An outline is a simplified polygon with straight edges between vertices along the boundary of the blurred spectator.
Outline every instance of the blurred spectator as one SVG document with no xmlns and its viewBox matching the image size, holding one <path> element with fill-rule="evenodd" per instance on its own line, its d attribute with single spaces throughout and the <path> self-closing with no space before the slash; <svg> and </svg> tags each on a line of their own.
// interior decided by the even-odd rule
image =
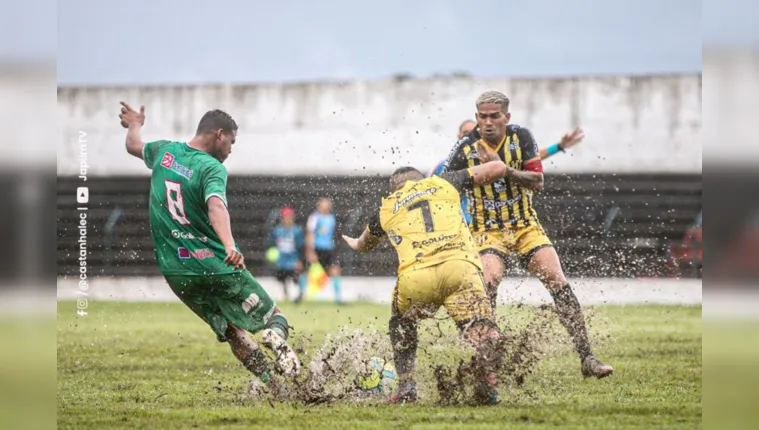
<svg viewBox="0 0 759 430">
<path fill-rule="evenodd" d="M 336 226 L 336 219 L 332 211 L 332 201 L 327 198 L 321 198 L 317 204 L 317 210 L 310 215 L 307 223 L 306 246 L 306 256 L 309 264 L 313 264 L 318 262 L 327 273 L 333 285 L 336 302 L 342 305 L 341 286 L 341 268 L 337 256 L 334 237 Z M 301 287 L 300 297 L 295 301 L 301 301 L 305 292 L 305 283 Z"/>
<path fill-rule="evenodd" d="M 269 236 L 268 246 L 270 250 L 273 248 L 277 251 L 273 253 L 276 258 L 271 258 L 275 260 L 276 272 L 276 279 L 282 284 L 285 300 L 289 300 L 288 287 L 288 280 L 292 280 L 298 287 L 299 292 L 303 290 L 307 279 L 303 273 L 303 263 L 301 257 L 305 247 L 305 240 L 301 227 L 295 224 L 295 212 L 293 208 L 289 207 L 283 207 L 280 212 L 280 218 L 279 222 L 272 230 Z"/>
</svg>

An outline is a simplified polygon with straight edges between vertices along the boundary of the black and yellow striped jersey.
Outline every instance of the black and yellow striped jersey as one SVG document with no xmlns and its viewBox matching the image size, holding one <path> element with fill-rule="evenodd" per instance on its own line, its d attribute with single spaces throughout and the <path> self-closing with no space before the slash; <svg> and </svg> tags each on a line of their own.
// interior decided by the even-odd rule
<svg viewBox="0 0 759 430">
<path fill-rule="evenodd" d="M 378 237 L 387 236 L 397 253 L 399 261 L 398 275 L 410 270 L 433 266 L 449 260 L 462 260 L 470 262 L 481 270 L 481 261 L 472 235 L 466 225 L 460 205 L 460 191 L 471 187 L 473 180 L 471 170 L 465 169 L 455 172 L 450 172 L 416 181 L 409 181 L 400 189 L 383 198 L 380 206 L 369 220 L 368 229 L 371 234 Z"/>
<path fill-rule="evenodd" d="M 472 231 L 477 232 L 502 229 L 508 226 L 519 228 L 537 222 L 537 215 L 533 206 L 533 191 L 507 178 L 502 178 L 489 185 L 473 186 L 465 191 L 469 202 L 469 212 L 472 218 L 470 226 Z M 525 162 L 539 157 L 538 146 L 529 129 L 513 124 L 509 124 L 504 138 L 494 150 L 508 167 L 523 171 Z M 477 153 L 477 143 L 481 138 L 477 127 L 471 133 L 457 142 L 444 165 L 444 171 L 453 171 L 468 168 L 482 164 Z"/>
</svg>

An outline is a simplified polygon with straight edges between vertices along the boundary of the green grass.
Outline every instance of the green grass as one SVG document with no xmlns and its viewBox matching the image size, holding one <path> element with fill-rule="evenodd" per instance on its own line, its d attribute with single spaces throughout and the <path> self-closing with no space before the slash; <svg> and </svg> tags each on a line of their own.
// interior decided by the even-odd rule
<svg viewBox="0 0 759 430">
<path fill-rule="evenodd" d="M 91 303 L 86 317 L 77 317 L 75 303 L 61 302 L 58 308 L 58 391 L 58 428 L 311 428 L 545 428 L 557 426 L 599 428 L 701 428 L 702 350 L 701 307 L 601 307 L 593 309 L 593 332 L 598 356 L 616 367 L 614 375 L 601 381 L 581 378 L 578 361 L 567 345 L 546 345 L 547 353 L 522 388 L 502 388 L 502 404 L 495 407 L 436 407 L 434 387 L 422 388 L 422 404 L 412 406 L 342 403 L 314 406 L 262 402 L 244 398 L 249 374 L 236 362 L 226 344 L 217 343 L 210 329 L 181 304 L 131 303 Z M 308 352 L 321 343 L 325 335 L 342 327 L 375 324 L 383 330 L 389 315 L 389 306 L 358 304 L 340 307 L 329 304 L 309 304 L 299 307 L 286 304 L 281 307 L 294 327 L 293 344 L 304 344 Z M 500 310 L 517 326 L 529 315 L 530 309 L 504 308 Z M 419 371 L 426 372 L 434 358 L 420 352 Z M 453 327 L 446 321 L 443 331 L 455 337 Z M 432 335 L 425 332 L 423 341 L 430 342 Z"/>
</svg>

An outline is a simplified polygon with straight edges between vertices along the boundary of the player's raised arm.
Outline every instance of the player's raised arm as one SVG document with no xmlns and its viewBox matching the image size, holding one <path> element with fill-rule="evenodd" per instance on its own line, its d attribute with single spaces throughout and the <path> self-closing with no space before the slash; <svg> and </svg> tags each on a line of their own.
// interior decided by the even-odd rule
<svg viewBox="0 0 759 430">
<path fill-rule="evenodd" d="M 565 152 L 565 150 L 570 148 L 581 142 L 585 138 L 584 132 L 581 127 L 577 127 L 573 130 L 563 135 L 559 142 L 553 144 L 546 148 L 541 148 L 539 152 L 541 160 L 544 160 L 560 152 Z"/>
<path fill-rule="evenodd" d="M 359 238 L 352 238 L 345 235 L 342 236 L 351 249 L 360 252 L 369 252 L 375 249 L 380 244 L 382 239 L 385 235 L 384 229 L 381 226 L 379 216 L 379 210 L 371 217 L 367 227 Z"/>
<path fill-rule="evenodd" d="M 122 127 L 127 128 L 127 132 L 125 144 L 128 153 L 138 158 L 143 159 L 143 150 L 145 143 L 141 137 L 140 130 L 145 120 L 145 107 L 141 105 L 139 113 L 125 102 L 119 102 L 122 106 L 119 116 Z"/>
</svg>

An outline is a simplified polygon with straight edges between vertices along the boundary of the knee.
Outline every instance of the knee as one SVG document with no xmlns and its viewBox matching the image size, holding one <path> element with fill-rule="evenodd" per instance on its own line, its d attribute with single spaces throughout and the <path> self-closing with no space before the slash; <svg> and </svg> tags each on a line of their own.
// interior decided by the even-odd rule
<svg viewBox="0 0 759 430">
<path fill-rule="evenodd" d="M 331 276 L 340 276 L 341 274 L 341 270 L 340 266 L 334 265 L 329 269 L 330 275 Z"/>
<path fill-rule="evenodd" d="M 500 285 L 503 277 L 503 268 L 500 262 L 487 261 L 484 265 L 483 270 L 482 276 L 487 288 L 491 289 L 496 288 Z"/>
</svg>

